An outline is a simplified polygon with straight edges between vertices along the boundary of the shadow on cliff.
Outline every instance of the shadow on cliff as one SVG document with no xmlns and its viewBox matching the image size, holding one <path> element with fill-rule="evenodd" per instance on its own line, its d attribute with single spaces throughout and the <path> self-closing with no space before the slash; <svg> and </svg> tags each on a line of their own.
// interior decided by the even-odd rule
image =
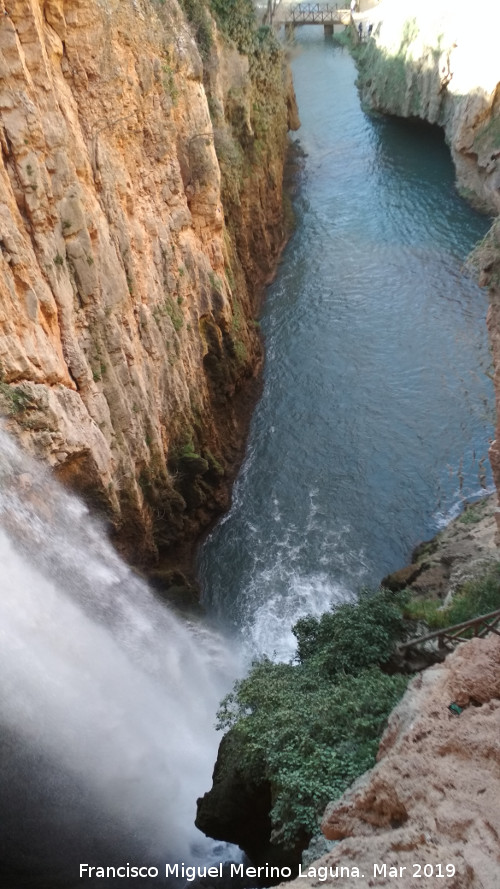
<svg viewBox="0 0 500 889">
<path fill-rule="evenodd" d="M 456 168 L 458 189 L 461 195 L 482 213 L 498 212 L 498 201 L 500 142 L 500 84 L 491 94 L 478 86 L 465 93 L 455 89 L 454 52 L 457 48 L 456 43 L 446 44 L 442 35 L 438 36 L 434 45 L 420 47 L 418 59 L 412 56 L 417 53 L 414 43 L 419 33 L 415 19 L 406 22 L 397 51 L 392 53 L 377 43 L 377 30 L 374 37 L 353 47 L 353 53 L 357 63 L 359 74 L 357 83 L 365 110 L 439 126 L 443 131 Z"/>
</svg>

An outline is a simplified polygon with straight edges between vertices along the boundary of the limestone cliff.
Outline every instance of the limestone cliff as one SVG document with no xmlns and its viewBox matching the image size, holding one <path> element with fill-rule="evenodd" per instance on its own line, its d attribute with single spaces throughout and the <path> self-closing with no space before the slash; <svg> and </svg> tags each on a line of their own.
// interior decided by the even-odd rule
<svg viewBox="0 0 500 889">
<path fill-rule="evenodd" d="M 363 101 L 374 110 L 409 118 L 418 118 L 443 127 L 456 169 L 458 184 L 464 195 L 481 208 L 496 214 L 500 209 L 500 67 L 498 63 L 497 40 L 500 17 L 496 0 L 488 0 L 481 4 L 479 15 L 471 16 L 469 5 L 456 0 L 422 0 L 418 4 L 405 0 L 385 0 L 365 14 L 365 20 L 373 25 L 373 36 L 361 47 L 359 84 Z"/>
<path fill-rule="evenodd" d="M 440 883 L 452 889 L 497 889 L 500 864 L 500 810 L 497 803 L 500 790 L 500 639 L 495 636 L 461 645 L 443 664 L 426 671 L 415 680 L 392 715 L 380 746 L 377 766 L 358 780 L 346 794 L 327 809 L 322 826 L 325 837 L 340 841 L 329 854 L 314 863 L 309 878 L 286 884 L 291 889 L 307 889 L 311 886 L 332 885 L 347 889 L 396 886 L 400 889 L 434 889 Z M 465 709 L 458 717 L 447 708 L 453 701 Z M 335 867 L 349 868 L 339 880 L 335 875 Z M 454 865 L 455 874 L 447 879 L 445 865 Z M 386 863 L 388 871 L 374 873 L 374 866 Z M 333 876 L 319 872 L 320 867 L 333 868 Z M 360 875 L 352 874 L 356 866 Z"/>
<path fill-rule="evenodd" d="M 492 494 L 482 500 L 466 505 L 461 514 L 453 520 L 433 538 L 420 544 L 413 552 L 411 563 L 383 579 L 381 585 L 394 591 L 411 589 L 414 595 L 439 600 L 447 604 L 464 583 L 482 578 L 490 569 L 498 564 L 499 552 L 496 540 L 496 494 Z"/>
<path fill-rule="evenodd" d="M 206 13 L 211 36 L 202 60 L 189 21 L 174 0 L 0 0 L 0 402 L 7 424 L 29 451 L 49 461 L 58 475 L 97 504 L 109 516 L 121 547 L 135 560 L 156 558 L 193 537 L 228 500 L 228 482 L 240 456 L 246 418 L 262 353 L 255 321 L 259 288 L 270 274 L 283 240 L 282 183 L 289 114 L 294 110 L 293 95 L 281 54 L 269 40 L 246 56 L 220 34 Z"/>
</svg>

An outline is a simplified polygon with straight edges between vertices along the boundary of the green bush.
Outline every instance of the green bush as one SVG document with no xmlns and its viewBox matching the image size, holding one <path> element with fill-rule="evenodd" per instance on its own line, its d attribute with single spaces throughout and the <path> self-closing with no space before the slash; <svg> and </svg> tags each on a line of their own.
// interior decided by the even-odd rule
<svg viewBox="0 0 500 889">
<path fill-rule="evenodd" d="M 193 28 L 195 38 L 202 56 L 206 59 L 210 52 L 213 42 L 212 23 L 208 12 L 204 4 L 203 0 L 179 0 L 179 2 Z"/>
<path fill-rule="evenodd" d="M 370 666 L 382 663 L 389 658 L 395 642 L 402 637 L 404 630 L 402 611 L 407 596 L 380 589 L 374 596 L 368 592 L 362 592 L 356 604 L 342 604 L 333 611 L 325 613 L 318 619 L 311 617 L 300 619 L 293 630 L 298 642 L 298 657 L 301 662 L 310 659 L 315 660 L 324 672 L 330 676 L 342 670 L 347 673 L 353 673 Z"/>
<path fill-rule="evenodd" d="M 300 648 L 298 664 L 276 664 L 267 659 L 254 663 L 250 675 L 236 684 L 234 690 L 222 702 L 218 715 L 218 728 L 231 729 L 238 739 L 240 755 L 239 766 L 247 776 L 267 779 L 271 783 L 273 807 L 271 813 L 274 840 L 292 848 L 300 836 L 317 834 L 319 817 L 328 801 L 336 798 L 361 774 L 374 764 L 378 743 L 388 715 L 403 693 L 407 682 L 405 676 L 388 676 L 377 666 L 389 657 L 394 643 L 402 632 L 401 610 L 384 590 L 371 597 L 364 596 L 358 606 L 344 605 L 319 619 L 301 619 L 294 629 Z M 341 643 L 343 631 L 349 635 L 350 645 Z M 367 644 L 370 633 L 376 635 L 375 643 Z M 340 645 L 340 654 L 335 654 L 335 645 Z"/>
<path fill-rule="evenodd" d="M 256 28 L 255 11 L 252 0 L 210 0 L 210 6 L 222 32 L 235 42 L 240 52 L 248 53 L 252 47 Z"/>
<path fill-rule="evenodd" d="M 445 626 L 461 623 L 479 615 L 500 609 L 500 565 L 497 565 L 484 576 L 479 579 L 466 582 L 452 600 L 448 608 L 444 609 L 442 613 L 446 620 Z"/>
<path fill-rule="evenodd" d="M 405 610 L 405 615 L 409 620 L 422 621 L 432 628 L 438 628 L 446 625 L 443 621 L 444 610 L 442 608 L 442 603 L 440 599 L 415 598 L 410 600 Z"/>
<path fill-rule="evenodd" d="M 445 608 L 440 607 L 440 600 L 418 599 L 410 601 L 405 607 L 405 616 L 411 619 L 424 620 L 431 629 L 443 628 L 464 622 L 481 615 L 500 609 L 500 564 L 497 564 L 483 576 L 477 579 L 465 582 L 455 594 L 449 606 Z"/>
</svg>

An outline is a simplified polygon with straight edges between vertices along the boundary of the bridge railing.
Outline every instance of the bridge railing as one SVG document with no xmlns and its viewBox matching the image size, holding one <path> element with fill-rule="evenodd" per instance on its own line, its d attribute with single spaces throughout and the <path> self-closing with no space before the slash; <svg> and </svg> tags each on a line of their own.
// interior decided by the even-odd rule
<svg viewBox="0 0 500 889">
<path fill-rule="evenodd" d="M 399 645 L 398 650 L 401 654 L 405 654 L 411 649 L 431 641 L 436 640 L 439 649 L 445 649 L 449 644 L 453 645 L 468 640 L 473 636 L 482 638 L 491 632 L 500 636 L 500 631 L 497 627 L 500 623 L 500 609 L 458 624 L 434 631 Z"/>
<path fill-rule="evenodd" d="M 299 3 L 291 7 L 291 12 L 296 11 L 307 12 L 330 11 L 335 11 L 339 9 L 339 4 L 321 3 Z"/>
<path fill-rule="evenodd" d="M 302 23 L 329 23 L 334 21 L 337 17 L 341 8 L 338 4 L 308 3 L 300 3 L 290 8 L 288 15 L 289 21 L 299 24 Z"/>
</svg>

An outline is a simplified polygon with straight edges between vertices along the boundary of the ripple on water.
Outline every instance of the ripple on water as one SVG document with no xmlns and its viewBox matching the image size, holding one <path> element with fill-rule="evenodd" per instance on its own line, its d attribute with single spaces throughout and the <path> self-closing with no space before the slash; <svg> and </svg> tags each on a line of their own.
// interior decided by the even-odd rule
<svg viewBox="0 0 500 889">
<path fill-rule="evenodd" d="M 355 68 L 348 54 L 323 39 L 321 29 L 305 28 L 298 34 L 301 50 L 293 64 L 302 124 L 299 138 L 308 156 L 295 202 L 297 226 L 267 298 L 261 321 L 267 349 L 263 394 L 253 419 L 246 461 L 236 485 L 232 509 L 207 540 L 199 560 L 206 602 L 212 613 L 244 638 L 247 650 L 287 659 L 294 653 L 293 622 L 305 613 L 318 613 L 404 564 L 414 545 L 437 530 L 445 516 L 452 515 L 466 497 L 474 497 L 492 477 L 480 478 L 493 428 L 493 398 L 485 322 L 486 296 L 461 269 L 468 253 L 489 224 L 463 202 L 454 190 L 454 172 L 443 138 L 436 130 L 366 115 L 361 109 L 355 87 Z"/>
</svg>

